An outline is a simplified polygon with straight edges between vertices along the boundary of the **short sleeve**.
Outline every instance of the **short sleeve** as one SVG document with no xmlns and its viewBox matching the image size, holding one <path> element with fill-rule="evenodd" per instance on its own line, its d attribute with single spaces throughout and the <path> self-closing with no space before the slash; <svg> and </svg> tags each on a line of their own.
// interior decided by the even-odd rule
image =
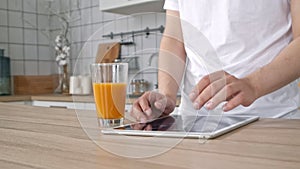
<svg viewBox="0 0 300 169">
<path fill-rule="evenodd" d="M 164 9 L 169 10 L 173 10 L 178 11 L 179 10 L 178 1 L 179 0 L 165 0 Z"/>
</svg>

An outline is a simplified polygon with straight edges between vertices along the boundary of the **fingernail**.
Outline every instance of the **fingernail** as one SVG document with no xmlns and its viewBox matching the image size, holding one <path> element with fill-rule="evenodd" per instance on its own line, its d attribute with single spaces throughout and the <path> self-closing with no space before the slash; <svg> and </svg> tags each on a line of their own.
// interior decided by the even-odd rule
<svg viewBox="0 0 300 169">
<path fill-rule="evenodd" d="M 200 107 L 199 103 L 195 102 L 193 104 L 194 109 L 200 109 Z"/>
<path fill-rule="evenodd" d="M 162 103 L 158 102 L 155 102 L 155 106 L 157 109 L 161 109 L 162 107 Z"/>
<path fill-rule="evenodd" d="M 210 101 L 206 103 L 205 108 L 210 110 L 211 109 L 213 108 L 213 102 Z"/>
<path fill-rule="evenodd" d="M 144 112 L 149 116 L 150 116 L 152 112 L 151 109 L 148 109 Z"/>
<path fill-rule="evenodd" d="M 194 92 L 190 93 L 189 97 L 192 101 L 193 100 L 196 98 L 196 94 L 197 93 Z"/>
</svg>

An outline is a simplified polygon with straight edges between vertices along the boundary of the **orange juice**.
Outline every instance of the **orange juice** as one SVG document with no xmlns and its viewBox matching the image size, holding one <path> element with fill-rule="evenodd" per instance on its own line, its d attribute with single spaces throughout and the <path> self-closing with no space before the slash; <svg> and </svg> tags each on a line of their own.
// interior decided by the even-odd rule
<svg viewBox="0 0 300 169">
<path fill-rule="evenodd" d="M 119 119 L 123 118 L 125 109 L 126 91 L 126 83 L 93 83 L 93 87 L 94 95 L 96 106 L 98 118 L 107 119 Z"/>
</svg>

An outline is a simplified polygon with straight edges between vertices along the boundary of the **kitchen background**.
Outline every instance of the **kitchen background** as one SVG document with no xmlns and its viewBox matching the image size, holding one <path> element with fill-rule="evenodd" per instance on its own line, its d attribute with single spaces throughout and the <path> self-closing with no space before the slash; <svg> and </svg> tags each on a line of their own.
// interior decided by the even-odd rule
<svg viewBox="0 0 300 169">
<path fill-rule="evenodd" d="M 94 62 L 99 43 L 114 42 L 130 42 L 134 41 L 135 45 L 121 45 L 121 58 L 129 57 L 128 61 L 130 66 L 130 75 L 129 79 L 136 78 L 136 73 L 138 73 L 138 78 L 142 78 L 150 82 L 149 89 L 153 89 L 157 81 L 156 71 L 157 63 L 157 57 L 156 52 L 160 45 L 161 33 L 158 31 L 148 34 L 144 33 L 136 34 L 133 38 L 132 35 L 120 37 L 108 38 L 103 38 L 102 35 L 113 33 L 117 33 L 138 30 L 142 30 L 147 28 L 158 28 L 165 23 L 165 13 L 148 13 L 132 15 L 132 16 L 103 12 L 99 10 L 99 0 L 0 0 L 0 48 L 5 50 L 4 55 L 11 59 L 11 75 L 15 76 L 22 75 L 30 76 L 33 75 L 50 75 L 59 73 L 55 57 L 54 43 L 56 36 L 61 33 L 63 24 L 61 17 L 69 20 L 68 35 L 71 45 L 69 65 L 70 75 L 75 71 L 74 75 L 84 75 L 89 73 L 89 64 Z M 82 53 L 79 53 L 85 44 L 87 44 Z"/>
</svg>

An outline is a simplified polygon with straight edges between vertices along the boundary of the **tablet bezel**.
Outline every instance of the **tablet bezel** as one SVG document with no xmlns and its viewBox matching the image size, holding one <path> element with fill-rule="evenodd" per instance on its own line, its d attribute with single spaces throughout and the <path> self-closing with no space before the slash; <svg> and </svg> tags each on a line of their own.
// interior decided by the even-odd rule
<svg viewBox="0 0 300 169">
<path fill-rule="evenodd" d="M 127 125 L 131 125 L 132 124 L 128 124 L 111 128 L 106 128 L 101 130 L 102 134 L 118 135 L 139 136 L 146 136 L 165 137 L 186 138 L 191 138 L 208 139 L 212 139 L 222 135 L 229 132 L 246 125 L 259 119 L 259 117 L 257 116 L 243 116 L 229 115 L 225 115 L 228 117 L 240 117 L 245 118 L 244 120 L 223 128 L 210 133 L 194 132 L 171 131 L 155 131 L 135 130 L 127 130 L 115 129 L 118 128 L 123 127 Z M 177 115 L 175 116 L 179 116 L 181 115 Z M 136 123 L 131 123 L 134 124 Z"/>
</svg>

